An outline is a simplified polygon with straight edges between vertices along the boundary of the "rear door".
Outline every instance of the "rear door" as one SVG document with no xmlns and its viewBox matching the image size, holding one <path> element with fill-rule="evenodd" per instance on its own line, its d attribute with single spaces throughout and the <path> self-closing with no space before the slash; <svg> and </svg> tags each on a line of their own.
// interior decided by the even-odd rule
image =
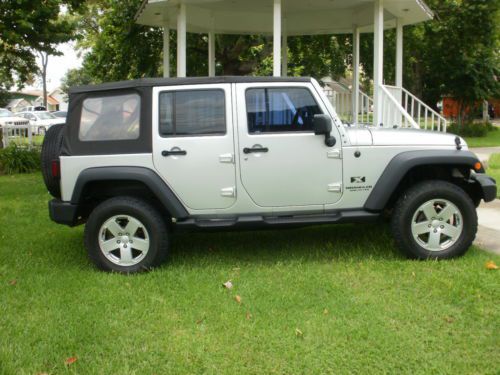
<svg viewBox="0 0 500 375">
<path fill-rule="evenodd" d="M 195 210 L 228 208 L 236 202 L 232 107 L 230 83 L 201 85 L 153 88 L 153 117 L 154 121 L 153 148 L 154 165 L 166 182 L 187 207 Z"/>
<path fill-rule="evenodd" d="M 241 163 L 241 178 L 243 186 L 256 204 L 263 207 L 279 207 L 318 206 L 337 202 L 342 197 L 342 176 L 341 139 L 337 129 L 334 125 L 331 134 L 338 141 L 334 147 L 325 146 L 325 137 L 313 134 L 313 115 L 328 113 L 322 101 L 312 84 L 304 83 L 274 83 L 269 85 L 257 84 L 237 84 L 239 156 Z"/>
</svg>

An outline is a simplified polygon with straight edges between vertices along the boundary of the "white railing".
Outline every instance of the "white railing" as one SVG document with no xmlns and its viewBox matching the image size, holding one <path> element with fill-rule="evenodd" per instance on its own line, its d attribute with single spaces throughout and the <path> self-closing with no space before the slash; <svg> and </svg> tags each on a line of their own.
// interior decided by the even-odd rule
<svg viewBox="0 0 500 375">
<path fill-rule="evenodd" d="M 435 131 L 441 131 L 446 132 L 448 122 L 444 117 L 417 97 L 404 88 L 385 85 L 384 88 L 400 103 L 402 108 L 409 116 L 402 117 L 402 122 L 398 123 L 399 126 L 404 127 L 414 126 L 414 124 L 409 122 L 409 117 L 416 123 L 418 128 Z"/>
<path fill-rule="evenodd" d="M 39 146 L 44 138 L 39 135 L 37 135 L 39 131 L 39 127 L 34 125 L 5 125 L 0 127 L 0 131 L 2 134 L 2 144 L 5 149 L 10 144 L 14 143 L 20 146 L 24 146 L 30 148 L 34 146 Z"/>
<path fill-rule="evenodd" d="M 324 91 L 327 97 L 334 108 L 337 114 L 343 122 L 353 122 L 353 114 L 352 107 L 353 95 L 352 91 L 339 92 L 327 87 Z M 358 118 L 358 123 L 367 124 L 371 123 L 372 117 L 373 99 L 368 95 L 361 91 L 360 90 L 358 101 L 359 105 Z"/>
<path fill-rule="evenodd" d="M 381 123 L 383 127 L 396 128 L 402 127 L 419 128 L 420 127 L 400 103 L 400 102 L 386 86 L 380 86 L 380 108 L 378 108 L 381 114 Z"/>
</svg>

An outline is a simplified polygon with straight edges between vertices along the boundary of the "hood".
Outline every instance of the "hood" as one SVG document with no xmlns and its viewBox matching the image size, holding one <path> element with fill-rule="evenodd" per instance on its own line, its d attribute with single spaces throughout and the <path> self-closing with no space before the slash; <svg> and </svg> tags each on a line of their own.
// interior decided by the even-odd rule
<svg viewBox="0 0 500 375">
<path fill-rule="evenodd" d="M 36 121 L 36 125 L 42 125 L 49 126 L 58 124 L 62 124 L 65 122 L 64 119 L 45 119 L 41 120 Z"/>
<path fill-rule="evenodd" d="M 347 131 L 352 144 L 360 146 L 364 145 L 383 146 L 455 146 L 455 141 L 456 135 L 442 132 L 403 128 L 395 129 L 370 127 L 368 128 L 349 128 Z M 467 149 L 467 143 L 460 137 L 461 144 Z"/>
</svg>

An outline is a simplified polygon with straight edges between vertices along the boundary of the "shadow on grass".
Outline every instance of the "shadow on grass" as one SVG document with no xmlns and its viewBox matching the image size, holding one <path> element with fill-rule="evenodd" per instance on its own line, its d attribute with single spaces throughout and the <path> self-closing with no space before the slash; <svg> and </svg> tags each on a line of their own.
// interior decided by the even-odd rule
<svg viewBox="0 0 500 375">
<path fill-rule="evenodd" d="M 388 226 L 382 223 L 373 224 L 330 225 L 291 229 L 219 232 L 177 232 L 172 235 L 169 258 L 163 269 L 175 268 L 181 266 L 208 268 L 212 266 L 233 266 L 243 264 L 259 265 L 296 262 L 305 263 L 320 262 L 358 262 L 368 260 L 400 260 L 405 259 L 394 246 Z M 84 247 L 82 229 L 65 229 L 63 233 L 57 235 L 58 241 L 48 248 L 53 262 L 72 268 L 85 269 L 91 265 Z M 37 257 L 45 257 L 42 253 Z"/>
<path fill-rule="evenodd" d="M 232 264 L 240 262 L 259 263 L 271 263 L 296 261 L 315 262 L 328 261 L 333 259 L 351 261 L 371 259 L 403 259 L 394 246 L 387 225 L 379 224 L 338 225 L 320 226 L 296 229 L 267 230 L 255 231 L 209 233 L 176 233 L 173 237 L 170 253 L 170 265 L 189 263 L 196 265 L 208 264 L 207 262 Z"/>
</svg>

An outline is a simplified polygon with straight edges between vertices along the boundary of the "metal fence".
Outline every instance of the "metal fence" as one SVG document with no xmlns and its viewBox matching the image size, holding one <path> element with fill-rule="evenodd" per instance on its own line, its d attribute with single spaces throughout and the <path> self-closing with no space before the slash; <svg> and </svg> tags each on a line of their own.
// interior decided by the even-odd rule
<svg viewBox="0 0 500 375">
<path fill-rule="evenodd" d="M 30 148 L 37 147 L 41 147 L 43 140 L 43 135 L 38 134 L 39 130 L 37 126 L 33 125 L 5 125 L 0 127 L 0 131 L 2 135 L 2 144 L 4 148 L 5 148 L 12 144 L 15 144 L 19 146 Z"/>
</svg>

